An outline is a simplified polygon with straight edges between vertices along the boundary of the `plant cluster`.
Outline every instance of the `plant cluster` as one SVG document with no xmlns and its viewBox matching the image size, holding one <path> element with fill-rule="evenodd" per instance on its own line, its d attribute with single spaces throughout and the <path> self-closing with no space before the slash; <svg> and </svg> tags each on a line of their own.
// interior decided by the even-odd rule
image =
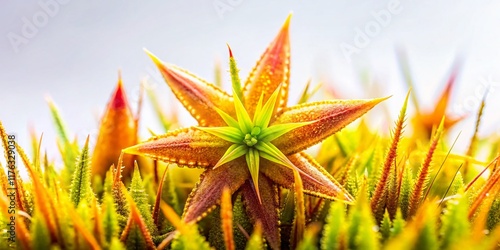
<svg viewBox="0 0 500 250">
<path fill-rule="evenodd" d="M 448 130 L 461 119 L 444 116 L 456 73 L 452 75 L 433 112 L 420 110 L 415 96 L 409 91 L 393 126 L 382 132 L 372 130 L 367 119 L 351 123 L 388 98 L 308 102 L 318 88 L 311 89 L 308 82 L 298 103 L 290 106 L 288 99 L 290 80 L 289 16 L 278 34 L 265 51 L 245 81 L 241 82 L 235 58 L 229 48 L 229 66 L 232 94 L 222 90 L 220 77 L 212 84 L 179 67 L 163 62 L 151 53 L 147 52 L 162 74 L 175 96 L 197 121 L 197 126 L 179 128 L 176 112 L 166 113 L 151 90 L 144 88 L 164 129 L 163 134 L 151 131 L 152 137 L 142 143 L 138 137 L 139 113 L 132 112 L 120 79 L 102 117 L 95 146 L 72 139 L 56 105 L 50 100 L 49 105 L 58 133 L 57 139 L 62 165 L 51 161 L 48 152 L 42 153 L 42 138 L 32 131 L 31 156 L 12 139 L 0 122 L 0 134 L 7 164 L 0 173 L 0 248 L 16 247 L 22 249 L 337 249 L 448 249 L 467 248 L 498 249 L 500 245 L 500 195 L 499 138 L 479 139 L 477 133 L 485 101 L 477 114 L 476 130 L 467 153 L 452 154 L 453 144 L 447 143 Z M 412 98 L 418 111 L 411 118 L 412 134 L 406 136 L 407 108 Z M 487 162 L 476 159 L 478 150 L 488 153 Z M 10 167 L 13 160 L 19 160 L 18 167 Z M 312 145 L 319 145 L 316 151 L 308 150 Z"/>
</svg>

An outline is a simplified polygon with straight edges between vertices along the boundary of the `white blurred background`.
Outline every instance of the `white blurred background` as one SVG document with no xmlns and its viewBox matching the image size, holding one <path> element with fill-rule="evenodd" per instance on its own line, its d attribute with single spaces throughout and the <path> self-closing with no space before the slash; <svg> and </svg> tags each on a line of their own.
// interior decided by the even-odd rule
<svg viewBox="0 0 500 250">
<path fill-rule="evenodd" d="M 458 143 L 467 146 L 474 124 L 473 120 L 486 85 L 491 85 L 480 134 L 499 132 L 500 78 L 500 2 L 494 1 L 351 1 L 270 1 L 260 0 L 148 1 L 46 0 L 34 1 L 2 0 L 0 11 L 0 119 L 9 131 L 17 134 L 22 145 L 29 146 L 28 129 L 31 125 L 44 134 L 44 146 L 56 158 L 55 132 L 44 96 L 51 96 L 61 110 L 71 132 L 76 134 L 81 142 L 89 134 L 95 134 L 99 118 L 116 84 L 118 70 L 122 70 L 124 85 L 134 107 L 138 97 L 139 82 L 148 75 L 167 110 L 173 103 L 171 92 L 142 48 L 147 48 L 163 60 L 179 65 L 208 80 L 214 80 L 214 64 L 217 59 L 227 69 L 227 42 L 231 45 L 244 79 L 270 41 L 277 33 L 289 12 L 294 12 L 290 28 L 292 52 L 291 91 L 290 102 L 295 102 L 308 79 L 330 85 L 344 98 L 364 98 L 393 95 L 385 104 L 395 120 L 407 90 L 397 62 L 396 47 L 407 51 L 417 95 L 423 108 L 431 109 L 444 86 L 446 79 L 457 56 L 462 58 L 462 67 L 449 111 L 458 115 L 470 113 L 470 118 L 456 127 L 455 132 L 464 130 Z M 342 50 L 342 44 L 356 46 L 355 41 L 358 33 L 374 23 L 378 23 L 378 30 L 372 28 L 372 33 L 359 49 L 348 58 Z M 159 129 L 159 123 L 153 116 L 150 105 L 146 101 L 141 122 L 141 139 L 147 138 L 146 128 Z M 392 120 L 375 123 L 374 128 L 386 133 Z M 391 18 L 381 23 L 375 16 L 386 11 Z M 191 125 L 195 122 L 182 112 L 184 125 Z M 379 93 L 365 84 L 380 84 Z M 387 12 L 396 6 L 397 11 Z M 316 98 L 323 99 L 321 92 Z M 229 78 L 225 75 L 226 87 Z"/>
</svg>

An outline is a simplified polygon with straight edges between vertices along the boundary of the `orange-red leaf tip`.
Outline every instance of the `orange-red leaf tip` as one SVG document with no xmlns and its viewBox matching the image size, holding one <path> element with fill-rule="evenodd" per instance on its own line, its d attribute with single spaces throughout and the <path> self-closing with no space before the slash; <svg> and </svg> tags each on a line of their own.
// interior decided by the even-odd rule
<svg viewBox="0 0 500 250">
<path fill-rule="evenodd" d="M 121 76 L 121 73 L 119 73 L 119 77 L 117 85 L 110 102 L 109 107 L 112 109 L 122 109 L 127 108 L 128 104 L 128 103 L 125 91 L 123 87 Z"/>
<path fill-rule="evenodd" d="M 232 50 L 231 49 L 229 44 L 227 42 L 226 44 L 228 48 L 229 54 L 230 59 L 231 58 L 233 58 Z"/>
</svg>

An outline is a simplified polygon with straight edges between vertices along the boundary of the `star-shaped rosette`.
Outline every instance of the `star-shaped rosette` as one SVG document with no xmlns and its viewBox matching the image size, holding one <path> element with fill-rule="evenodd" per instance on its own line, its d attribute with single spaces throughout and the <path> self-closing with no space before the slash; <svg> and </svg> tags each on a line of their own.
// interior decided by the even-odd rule
<svg viewBox="0 0 500 250">
<path fill-rule="evenodd" d="M 205 169 L 189 196 L 184 209 L 183 218 L 184 222 L 198 222 L 219 204 L 224 187 L 228 187 L 231 193 L 240 192 L 251 220 L 262 222 L 265 237 L 272 249 L 278 249 L 280 245 L 280 223 L 279 218 L 278 187 L 292 188 L 294 184 L 294 171 L 298 172 L 302 180 L 304 192 L 309 195 L 351 203 L 355 200 L 332 176 L 311 157 L 304 150 L 320 142 L 341 129 L 371 109 L 386 98 L 363 100 L 333 100 L 309 103 L 287 107 L 290 67 L 289 16 L 277 36 L 258 61 L 241 89 L 239 85 L 239 79 L 233 57 L 230 52 L 231 74 L 233 82 L 233 95 L 177 66 L 165 63 L 152 54 L 147 52 L 161 72 L 174 94 L 198 122 L 198 126 L 179 129 L 151 138 L 144 142 L 124 150 L 125 153 L 140 155 L 181 166 L 201 168 Z"/>
</svg>

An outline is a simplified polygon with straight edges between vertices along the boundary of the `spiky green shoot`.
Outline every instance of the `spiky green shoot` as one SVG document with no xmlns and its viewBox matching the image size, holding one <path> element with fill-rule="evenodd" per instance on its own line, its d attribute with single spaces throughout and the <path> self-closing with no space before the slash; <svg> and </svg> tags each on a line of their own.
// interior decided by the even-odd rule
<svg viewBox="0 0 500 250">
<path fill-rule="evenodd" d="M 290 123 L 279 124 L 270 126 L 271 119 L 275 108 L 278 95 L 282 89 L 279 86 L 263 106 L 263 94 L 260 97 L 252 120 L 240 98 L 238 89 L 234 88 L 239 84 L 233 84 L 233 85 L 233 96 L 237 119 L 236 119 L 218 108 L 214 108 L 228 126 L 226 127 L 198 127 L 198 129 L 209 133 L 229 142 L 233 143 L 227 150 L 214 167 L 215 168 L 234 160 L 242 156 L 245 156 L 246 161 L 259 202 L 261 202 L 258 181 L 260 158 L 266 159 L 276 163 L 281 164 L 293 170 L 298 170 L 288 158 L 275 146 L 271 142 L 275 139 L 295 129 L 312 123 L 313 122 Z M 234 58 L 231 62 L 231 72 L 233 81 L 238 81 L 239 77 L 233 75 L 239 72 L 233 69 L 235 66 Z"/>
</svg>

